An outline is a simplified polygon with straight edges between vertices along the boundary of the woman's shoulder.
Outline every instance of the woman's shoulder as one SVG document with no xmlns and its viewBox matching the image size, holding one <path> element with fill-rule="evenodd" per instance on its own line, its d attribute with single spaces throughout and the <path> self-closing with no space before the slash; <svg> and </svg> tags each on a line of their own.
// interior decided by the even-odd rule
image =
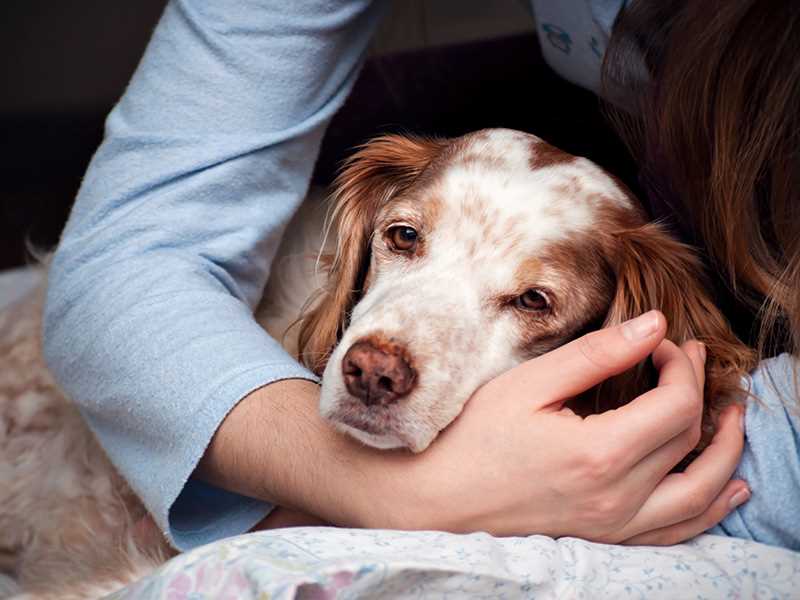
<svg viewBox="0 0 800 600">
<path fill-rule="evenodd" d="M 783 353 L 774 357 L 763 360 L 758 365 L 751 373 L 749 379 L 749 391 L 755 398 L 748 412 L 763 414 L 785 413 L 785 417 L 800 424 L 800 357 L 787 353 Z"/>
</svg>

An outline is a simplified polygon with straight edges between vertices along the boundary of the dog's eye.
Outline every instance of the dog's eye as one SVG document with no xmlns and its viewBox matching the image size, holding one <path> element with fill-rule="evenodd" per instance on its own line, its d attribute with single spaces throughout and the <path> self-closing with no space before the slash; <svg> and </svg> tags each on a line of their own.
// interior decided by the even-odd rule
<svg viewBox="0 0 800 600">
<path fill-rule="evenodd" d="M 416 247 L 418 239 L 418 232 L 410 226 L 401 225 L 392 227 L 387 232 L 387 237 L 390 244 L 394 250 L 402 252 L 412 252 Z"/>
<path fill-rule="evenodd" d="M 530 289 L 515 299 L 516 306 L 521 309 L 527 311 L 542 312 L 548 310 L 550 307 L 550 302 L 547 296 L 543 291 L 536 289 Z"/>
</svg>

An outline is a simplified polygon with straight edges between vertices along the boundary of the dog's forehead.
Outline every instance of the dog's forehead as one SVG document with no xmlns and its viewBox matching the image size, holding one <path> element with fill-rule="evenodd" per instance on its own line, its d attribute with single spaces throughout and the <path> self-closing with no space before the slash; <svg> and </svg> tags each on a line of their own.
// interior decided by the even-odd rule
<svg viewBox="0 0 800 600">
<path fill-rule="evenodd" d="M 609 207 L 620 209 L 630 208 L 630 198 L 607 173 L 586 159 L 576 157 L 555 148 L 535 136 L 512 130 L 494 129 L 475 133 L 460 139 L 438 168 L 439 172 L 428 193 L 443 205 L 440 212 L 448 224 L 457 224 L 460 234 L 500 245 L 514 244 L 528 249 L 573 233 L 591 229 L 595 225 L 602 210 Z"/>
</svg>

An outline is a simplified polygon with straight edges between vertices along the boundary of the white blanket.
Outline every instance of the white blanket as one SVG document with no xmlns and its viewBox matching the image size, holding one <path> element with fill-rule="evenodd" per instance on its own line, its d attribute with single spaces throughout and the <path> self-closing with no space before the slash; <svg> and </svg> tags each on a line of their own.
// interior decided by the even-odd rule
<svg viewBox="0 0 800 600">
<path fill-rule="evenodd" d="M 496 539 L 486 534 L 458 535 L 436 532 L 407 532 L 322 528 L 298 528 L 245 535 L 211 544 L 177 557 L 150 576 L 112 596 L 118 600 L 171 600 L 212 599 L 250 600 L 361 598 L 515 598 L 702 599 L 741 598 L 800 599 L 800 554 L 738 539 L 704 535 L 689 543 L 671 547 L 625 547 L 596 544 L 573 538 L 555 540 L 541 536 Z"/>
</svg>

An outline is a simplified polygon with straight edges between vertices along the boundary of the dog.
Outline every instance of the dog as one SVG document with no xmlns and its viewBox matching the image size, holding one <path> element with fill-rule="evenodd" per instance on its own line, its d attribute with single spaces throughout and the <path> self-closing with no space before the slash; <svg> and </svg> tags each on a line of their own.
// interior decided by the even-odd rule
<svg viewBox="0 0 800 600">
<path fill-rule="evenodd" d="M 678 343 L 695 338 L 707 346 L 705 441 L 713 430 L 714 416 L 724 404 L 741 398 L 740 378 L 754 366 L 754 354 L 736 338 L 709 296 L 699 259 L 660 225 L 649 222 L 629 190 L 590 160 L 569 155 L 528 133 L 492 128 L 452 139 L 389 135 L 369 141 L 346 162 L 334 186 L 332 219 L 327 223 L 315 202 L 307 202 L 288 228 L 255 319 L 322 379 L 320 412 L 333 427 L 371 447 L 423 452 L 461 411 L 474 390 L 500 373 L 596 328 L 615 325 L 655 307 L 663 311 L 669 324 L 667 337 Z M 134 531 L 145 511 L 48 374 L 40 350 L 41 290 L 0 316 L 0 554 L 28 598 L 95 598 L 142 576 L 172 555 L 163 540 L 143 542 Z M 596 412 L 613 408 L 637 396 L 652 384 L 652 370 L 645 363 L 574 400 L 575 411 Z"/>
<path fill-rule="evenodd" d="M 668 338 L 678 343 L 694 338 L 707 344 L 707 402 L 709 430 L 714 412 L 739 393 L 740 377 L 755 364 L 753 353 L 737 339 L 707 293 L 702 268 L 695 254 L 656 224 L 650 223 L 628 188 L 593 163 L 561 151 L 531 134 L 492 128 L 449 140 L 390 135 L 373 140 L 349 159 L 335 185 L 333 217 L 338 236 L 326 283 L 301 320 L 293 343 L 306 365 L 322 377 L 321 414 L 340 430 L 373 447 L 423 451 L 458 414 L 477 387 L 509 368 L 557 347 L 591 329 L 614 325 L 658 307 L 669 323 Z M 595 392 L 591 411 L 605 410 L 636 397 L 653 383 L 647 368 L 617 377 Z"/>
</svg>

